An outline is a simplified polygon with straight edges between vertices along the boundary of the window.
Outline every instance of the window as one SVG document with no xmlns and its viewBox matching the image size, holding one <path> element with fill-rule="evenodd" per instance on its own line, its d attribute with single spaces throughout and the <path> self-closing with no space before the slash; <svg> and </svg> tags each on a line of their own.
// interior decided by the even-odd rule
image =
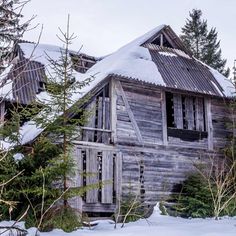
<svg viewBox="0 0 236 236">
<path fill-rule="evenodd" d="M 42 81 L 39 81 L 38 84 L 38 90 L 37 94 L 46 90 L 46 83 Z"/>
<path fill-rule="evenodd" d="M 82 73 L 86 73 L 88 69 L 92 67 L 96 62 L 95 58 L 84 54 L 76 55 L 78 54 L 70 54 L 73 65 L 73 69 L 74 69 L 78 72 Z"/>
<path fill-rule="evenodd" d="M 185 95 L 172 93 L 167 92 L 166 95 L 167 122 L 168 132 L 168 136 L 177 137 L 189 141 L 193 140 L 200 139 L 207 137 L 206 126 L 205 113 L 204 98 Z"/>
<path fill-rule="evenodd" d="M 160 46 L 165 46 L 163 47 L 173 48 L 173 46 L 171 44 L 166 38 L 163 34 L 161 34 L 150 43 Z"/>
</svg>

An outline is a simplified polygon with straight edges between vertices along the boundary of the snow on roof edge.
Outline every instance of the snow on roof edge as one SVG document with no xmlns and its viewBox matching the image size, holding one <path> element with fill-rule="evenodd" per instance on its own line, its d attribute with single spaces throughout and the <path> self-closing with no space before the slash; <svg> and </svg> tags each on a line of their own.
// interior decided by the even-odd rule
<svg viewBox="0 0 236 236">
<path fill-rule="evenodd" d="M 156 34 L 166 27 L 168 25 L 163 24 L 161 25 L 160 25 L 156 27 L 144 34 L 138 37 L 126 44 L 122 47 L 119 49 L 118 50 L 128 47 L 130 47 L 132 45 L 140 46 L 146 42 L 147 40 L 151 38 Z"/>
<path fill-rule="evenodd" d="M 226 97 L 230 98 L 235 97 L 236 93 L 236 89 L 232 81 L 226 77 L 217 70 L 206 64 L 198 59 L 194 57 L 193 58 L 204 66 L 208 68 L 210 72 L 216 80 L 221 87 L 223 91 L 223 92 L 219 93 Z M 216 86 L 215 82 L 213 85 Z M 218 89 L 219 91 L 219 88 Z"/>
</svg>

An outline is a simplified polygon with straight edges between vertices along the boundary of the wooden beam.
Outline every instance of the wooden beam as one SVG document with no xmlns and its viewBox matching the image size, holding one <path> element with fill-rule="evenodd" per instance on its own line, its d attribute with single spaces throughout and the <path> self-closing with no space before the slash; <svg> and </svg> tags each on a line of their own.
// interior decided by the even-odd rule
<svg viewBox="0 0 236 236">
<path fill-rule="evenodd" d="M 166 32 L 163 31 L 162 33 L 163 35 L 173 48 L 178 48 L 176 44 L 166 33 Z"/>
<path fill-rule="evenodd" d="M 168 145 L 167 127 L 167 120 L 166 105 L 166 100 L 165 91 L 162 91 L 162 99 L 161 103 L 162 111 L 162 125 L 163 141 L 163 145 Z"/>
<path fill-rule="evenodd" d="M 114 203 L 113 202 L 113 175 L 114 177 L 113 169 L 114 171 L 113 164 L 113 153 L 110 151 L 103 151 L 102 154 L 102 180 L 103 186 L 101 190 L 101 203 L 110 204 Z"/>
<path fill-rule="evenodd" d="M 161 34 L 160 37 L 160 46 L 163 47 L 163 34 Z"/>
<path fill-rule="evenodd" d="M 114 78 L 113 77 L 110 81 L 109 87 L 110 103 L 110 115 L 111 127 L 110 127 L 112 131 L 111 138 L 112 143 L 115 144 L 117 143 L 117 132 L 116 134 L 117 115 L 116 111 L 117 107 L 117 101 L 116 86 L 116 82 Z"/>
<path fill-rule="evenodd" d="M 123 163 L 122 158 L 123 160 L 122 153 L 118 151 L 115 160 L 115 170 L 114 177 L 115 175 L 114 182 L 114 186 L 116 193 L 116 207 L 119 207 L 119 205 L 122 199 L 121 200 L 122 192 L 122 161 Z"/>
<path fill-rule="evenodd" d="M 113 131 L 111 130 L 102 129 L 98 128 L 86 127 L 81 127 L 82 130 L 87 130 L 94 131 L 98 131 L 111 133 Z"/>
<path fill-rule="evenodd" d="M 208 134 L 208 148 L 209 150 L 213 150 L 213 130 L 212 121 L 211 104 L 211 100 L 212 99 L 208 98 L 206 99 L 205 100 L 205 107 L 206 111 L 205 113 L 206 127 Z"/>
<path fill-rule="evenodd" d="M 132 111 L 130 107 L 129 103 L 126 96 L 121 84 L 120 81 L 117 81 L 117 86 L 119 89 L 121 93 L 122 98 L 124 102 L 128 115 L 132 124 L 134 128 L 139 142 L 142 143 L 143 143 L 143 139 L 142 138 L 141 133 L 138 126 Z"/>
<path fill-rule="evenodd" d="M 97 152 L 99 151 L 92 149 L 87 149 L 86 152 L 86 184 L 87 186 L 92 185 L 93 187 L 86 192 L 86 203 L 97 203 L 98 201 L 98 192 L 97 187 L 93 186 L 94 185 L 98 184 L 99 180 L 98 179 L 98 161 Z"/>
<path fill-rule="evenodd" d="M 94 149 L 101 149 L 101 148 L 105 150 L 115 150 L 117 149 L 113 146 L 115 145 L 109 145 L 101 143 L 90 142 L 84 141 L 78 141 L 74 140 L 71 142 L 75 145 L 79 145 L 81 147 L 90 147 Z"/>
</svg>

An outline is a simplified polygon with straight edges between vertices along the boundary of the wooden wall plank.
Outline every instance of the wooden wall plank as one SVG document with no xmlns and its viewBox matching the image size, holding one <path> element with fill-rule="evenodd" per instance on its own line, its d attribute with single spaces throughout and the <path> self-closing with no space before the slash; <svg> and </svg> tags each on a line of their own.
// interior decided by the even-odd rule
<svg viewBox="0 0 236 236">
<path fill-rule="evenodd" d="M 68 180 L 68 186 L 72 188 L 78 188 L 83 186 L 83 162 L 81 153 L 81 149 L 77 146 L 76 146 L 73 148 L 72 155 L 75 165 L 75 175 L 69 177 Z M 75 208 L 78 212 L 82 212 L 83 206 L 82 196 L 75 196 L 72 198 L 68 199 L 68 203 L 69 203 L 71 207 Z"/>
<path fill-rule="evenodd" d="M 205 116 L 206 116 L 205 118 L 207 122 L 206 121 L 207 126 L 208 138 L 208 148 L 209 150 L 213 150 L 213 134 L 212 117 L 211 104 L 211 100 L 212 99 L 208 98 L 206 99 L 205 100 L 205 110 L 206 108 Z"/>
<path fill-rule="evenodd" d="M 111 152 L 109 151 L 103 151 L 102 154 L 102 181 L 103 185 L 101 193 L 102 197 L 101 199 L 101 203 L 106 203 L 104 204 L 113 203 L 113 156 Z"/>
<path fill-rule="evenodd" d="M 90 185 L 98 184 L 99 180 L 98 179 L 98 163 L 97 150 L 89 149 L 87 149 L 86 152 L 86 184 L 87 186 Z M 94 187 L 92 187 L 92 189 L 87 191 L 86 194 L 86 203 L 94 203 L 98 202 L 98 189 Z"/>
<path fill-rule="evenodd" d="M 140 131 L 135 119 L 132 111 L 130 107 L 129 103 L 127 99 L 124 91 L 120 82 L 119 80 L 117 83 L 117 85 L 121 93 L 121 95 L 123 99 L 127 112 L 134 128 L 138 139 L 138 141 L 142 143 L 143 141 Z"/>
<path fill-rule="evenodd" d="M 123 160 L 122 152 L 117 152 L 115 160 L 115 166 L 114 171 L 115 169 L 114 177 L 115 175 L 114 182 L 114 186 L 116 194 L 116 201 L 118 205 L 119 203 L 117 202 L 121 201 L 122 191 L 122 178 L 123 174 L 122 170 Z"/>
<path fill-rule="evenodd" d="M 116 82 L 114 78 L 113 77 L 110 81 L 109 93 L 110 95 L 110 111 L 111 131 L 112 129 L 111 138 L 111 142 L 115 144 L 116 144 L 117 140 L 116 126 L 117 122 L 117 111 L 116 113 L 117 107 L 117 99 L 116 86 Z"/>
</svg>

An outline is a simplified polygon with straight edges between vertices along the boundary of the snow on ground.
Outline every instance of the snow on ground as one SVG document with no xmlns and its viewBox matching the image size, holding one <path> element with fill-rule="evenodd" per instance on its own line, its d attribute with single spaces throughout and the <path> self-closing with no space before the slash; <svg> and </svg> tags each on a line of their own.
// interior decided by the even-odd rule
<svg viewBox="0 0 236 236">
<path fill-rule="evenodd" d="M 98 225 L 89 229 L 80 229 L 71 233 L 66 233 L 61 230 L 55 230 L 51 232 L 40 233 L 41 236 L 119 236 L 123 235 L 128 236 L 190 236 L 236 236 L 236 218 L 227 218 L 227 217 L 217 221 L 213 219 L 185 219 L 177 217 L 164 216 L 160 215 L 159 211 L 156 207 L 153 214 L 146 220 L 138 220 L 140 221 L 125 224 L 125 228 L 121 228 L 119 224 L 115 230 L 114 225 L 111 221 L 98 221 Z M 35 228 L 32 228 L 27 231 L 29 232 L 28 236 L 35 236 Z M 1 225 L 11 224 L 8 222 L 2 222 Z M 1 236 L 7 236 L 6 234 Z M 22 223 L 19 224 L 22 226 Z"/>
</svg>

